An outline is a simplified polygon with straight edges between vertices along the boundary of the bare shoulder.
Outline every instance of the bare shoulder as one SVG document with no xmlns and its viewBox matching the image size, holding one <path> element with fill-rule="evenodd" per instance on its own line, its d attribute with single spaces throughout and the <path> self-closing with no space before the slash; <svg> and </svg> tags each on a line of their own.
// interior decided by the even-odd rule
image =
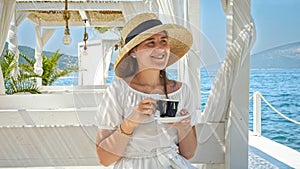
<svg viewBox="0 0 300 169">
<path fill-rule="evenodd" d="M 172 89 L 174 90 L 172 91 L 176 91 L 181 88 L 182 84 L 182 82 L 175 80 L 169 80 L 168 83 L 168 87 Z"/>
<path fill-rule="evenodd" d="M 176 86 L 178 86 L 180 88 L 182 86 L 182 82 L 174 80 L 173 81 L 175 82 Z"/>
</svg>

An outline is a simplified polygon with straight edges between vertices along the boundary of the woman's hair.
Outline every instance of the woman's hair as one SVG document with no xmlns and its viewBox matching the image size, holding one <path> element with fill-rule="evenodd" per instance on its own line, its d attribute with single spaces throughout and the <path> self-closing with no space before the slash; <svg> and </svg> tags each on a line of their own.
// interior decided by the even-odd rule
<svg viewBox="0 0 300 169">
<path fill-rule="evenodd" d="M 167 77 L 166 70 L 164 69 L 162 70 L 160 70 L 160 78 L 163 80 L 161 80 L 164 87 L 164 92 L 167 99 L 169 99 L 167 89 L 167 84 L 168 78 Z"/>
<path fill-rule="evenodd" d="M 129 77 L 135 75 L 138 70 L 138 64 L 136 59 L 131 56 L 126 56 L 128 57 L 125 57 L 123 62 L 120 62 L 119 69 L 120 70 L 119 73 L 119 77 L 124 78 Z"/>
</svg>

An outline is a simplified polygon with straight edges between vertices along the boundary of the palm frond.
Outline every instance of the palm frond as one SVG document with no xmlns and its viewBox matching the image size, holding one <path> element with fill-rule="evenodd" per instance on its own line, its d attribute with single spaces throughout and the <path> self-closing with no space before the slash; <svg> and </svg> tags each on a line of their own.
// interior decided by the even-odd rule
<svg viewBox="0 0 300 169">
<path fill-rule="evenodd" d="M 64 76 L 68 75 L 70 73 L 78 71 L 78 68 L 74 67 L 68 67 L 61 70 L 58 67 L 59 63 L 59 59 L 65 55 L 58 53 L 58 51 L 57 51 L 54 53 L 48 58 L 47 57 L 43 55 L 43 67 L 42 84 L 45 85 L 49 86 L 51 85 L 57 80 L 61 77 Z"/>
<path fill-rule="evenodd" d="M 59 59 L 65 55 L 59 53 L 58 50 L 52 54 L 49 58 L 42 54 L 43 62 L 42 61 L 43 74 L 40 76 L 34 72 L 34 65 L 36 61 L 34 58 L 31 58 L 22 53 L 19 55 L 24 59 L 24 63 L 19 64 L 20 75 L 16 78 L 11 76 L 13 69 L 17 66 L 18 62 L 15 59 L 14 55 L 9 53 L 8 51 L 4 52 L 3 57 L 0 58 L 0 62 L 4 78 L 6 89 L 7 87 L 7 93 L 10 94 L 21 92 L 39 93 L 36 82 L 36 78 L 42 78 L 42 85 L 51 85 L 58 79 L 63 76 L 65 76 L 73 72 L 78 72 L 78 66 L 73 66 L 67 67 L 61 70 L 58 68 L 59 63 Z"/>
<path fill-rule="evenodd" d="M 29 64 L 33 67 L 34 67 L 34 65 L 36 61 L 36 60 L 29 57 L 22 53 L 20 53 L 20 56 Z"/>
<path fill-rule="evenodd" d="M 14 54 L 9 53 L 8 50 L 5 50 L 5 51 L 1 58 L 0 59 L 0 63 L 3 75 L 4 80 L 5 78 L 9 78 L 11 75 L 13 70 L 14 70 L 18 63 L 17 62 L 15 58 Z"/>
<path fill-rule="evenodd" d="M 24 79 L 24 77 L 20 76 L 16 77 L 18 78 L 12 78 L 8 81 L 6 85 L 9 86 L 6 91 L 7 94 L 24 93 L 39 94 L 41 93 L 39 89 L 36 84 L 35 79 Z"/>
</svg>

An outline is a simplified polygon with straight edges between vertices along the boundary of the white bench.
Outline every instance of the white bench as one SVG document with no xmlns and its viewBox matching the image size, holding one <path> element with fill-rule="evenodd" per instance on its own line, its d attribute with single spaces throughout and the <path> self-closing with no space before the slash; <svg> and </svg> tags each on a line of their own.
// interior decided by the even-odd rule
<svg viewBox="0 0 300 169">
<path fill-rule="evenodd" d="M 52 94 L 24 95 L 14 95 L 0 96 L 0 145 L 1 149 L 0 154 L 0 167 L 33 167 L 37 166 L 41 167 L 58 166 L 98 166 L 98 162 L 95 149 L 95 140 L 97 129 L 94 118 L 99 104 L 104 94 L 104 89 L 86 89 L 50 90 Z M 224 146 L 225 142 L 224 137 L 224 122 L 218 123 L 203 123 L 197 125 L 198 145 L 196 154 L 191 161 L 200 168 L 205 167 L 206 169 L 213 168 L 223 168 L 224 164 Z"/>
</svg>

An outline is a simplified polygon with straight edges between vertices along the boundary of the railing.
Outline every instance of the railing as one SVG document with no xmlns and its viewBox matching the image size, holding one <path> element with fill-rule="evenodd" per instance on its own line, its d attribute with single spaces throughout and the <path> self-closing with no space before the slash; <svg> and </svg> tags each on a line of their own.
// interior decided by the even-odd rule
<svg viewBox="0 0 300 169">
<path fill-rule="evenodd" d="M 264 98 L 260 92 L 255 92 L 253 95 L 254 96 L 249 98 L 250 101 L 253 97 L 253 131 L 257 136 L 261 136 L 261 99 L 275 112 L 285 119 L 296 124 L 300 125 L 300 122 L 294 120 L 286 116 L 282 113 L 276 109 L 268 102 L 266 98 Z"/>
</svg>

